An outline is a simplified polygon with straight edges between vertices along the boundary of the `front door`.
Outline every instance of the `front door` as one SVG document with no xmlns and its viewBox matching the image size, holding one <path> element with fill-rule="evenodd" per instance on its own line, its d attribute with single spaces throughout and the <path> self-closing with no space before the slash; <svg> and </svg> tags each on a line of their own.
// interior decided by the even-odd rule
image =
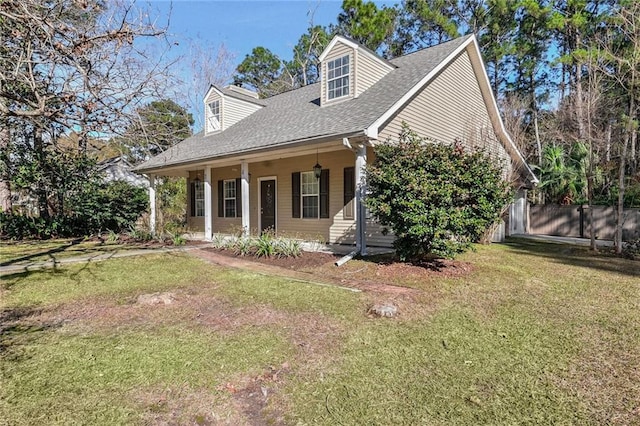
<svg viewBox="0 0 640 426">
<path fill-rule="evenodd" d="M 260 196 L 261 218 L 260 223 L 261 233 L 270 230 L 275 231 L 276 225 L 275 219 L 276 217 L 276 180 L 262 180 L 260 183 Z"/>
</svg>

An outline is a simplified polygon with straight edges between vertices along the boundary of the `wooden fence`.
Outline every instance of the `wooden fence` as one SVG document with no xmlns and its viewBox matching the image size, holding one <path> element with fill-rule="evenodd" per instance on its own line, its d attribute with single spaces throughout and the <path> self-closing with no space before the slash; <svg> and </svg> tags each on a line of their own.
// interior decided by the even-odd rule
<svg viewBox="0 0 640 426">
<path fill-rule="evenodd" d="M 589 216 L 588 206 L 576 205 L 529 205 L 529 233 L 533 234 L 585 238 L 590 238 L 591 227 Z M 594 226 L 596 238 L 604 240 L 614 240 L 616 217 L 616 207 L 593 206 Z M 640 209 L 636 208 L 624 210 L 623 240 L 627 241 L 640 237 Z"/>
</svg>

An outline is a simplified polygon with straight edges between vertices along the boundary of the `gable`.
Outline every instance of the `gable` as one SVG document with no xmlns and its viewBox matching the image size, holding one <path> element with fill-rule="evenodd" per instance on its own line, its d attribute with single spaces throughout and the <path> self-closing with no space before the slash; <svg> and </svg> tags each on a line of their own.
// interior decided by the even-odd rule
<svg viewBox="0 0 640 426">
<path fill-rule="evenodd" d="M 380 80 L 391 71 L 395 69 L 394 65 L 380 57 L 372 51 L 350 39 L 340 36 L 335 36 L 320 56 L 321 64 L 321 92 L 320 96 L 321 106 L 344 100 L 356 98 Z M 331 69 L 336 61 L 348 56 L 348 95 L 335 96 L 335 74 Z"/>
<path fill-rule="evenodd" d="M 354 67 L 355 49 L 349 45 L 340 41 L 338 41 L 327 48 L 321 57 L 323 58 L 321 64 L 321 97 L 320 95 L 321 104 L 328 104 L 336 101 L 340 101 L 353 98 L 354 94 L 353 90 L 354 74 Z M 329 98 L 327 85 L 329 78 L 328 71 L 328 65 L 329 63 L 345 56 L 349 56 L 349 75 L 349 94 L 346 96 L 337 98 L 334 100 Z"/>
<path fill-rule="evenodd" d="M 204 127 L 205 134 L 217 133 L 230 127 L 263 107 L 256 99 L 252 99 L 252 92 L 241 88 L 237 88 L 227 87 L 221 91 L 212 85 L 204 99 L 205 129 Z M 215 115 L 215 119 L 211 118 Z"/>
<path fill-rule="evenodd" d="M 380 129 L 379 140 L 397 140 L 403 122 L 407 123 L 413 131 L 426 138 L 443 143 L 452 143 L 457 140 L 469 147 L 485 149 L 495 160 L 503 164 L 506 174 L 511 168 L 511 158 L 495 131 L 467 49 L 465 49 L 434 78 L 424 87 L 403 107 L 396 112 Z"/>
</svg>

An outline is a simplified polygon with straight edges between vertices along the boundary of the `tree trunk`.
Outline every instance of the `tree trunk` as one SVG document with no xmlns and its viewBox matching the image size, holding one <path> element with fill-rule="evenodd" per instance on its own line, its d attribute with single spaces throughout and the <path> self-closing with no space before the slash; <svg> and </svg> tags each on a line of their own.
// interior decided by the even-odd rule
<svg viewBox="0 0 640 426">
<path fill-rule="evenodd" d="M 627 132 L 624 137 L 622 150 L 620 158 L 619 173 L 619 181 L 618 196 L 615 233 L 615 249 L 617 254 L 622 254 L 622 239 L 624 220 L 624 203 L 625 181 L 625 173 L 627 150 L 630 139 L 630 132 Z"/>
<path fill-rule="evenodd" d="M 47 196 L 46 185 L 41 181 L 35 189 L 37 196 L 39 216 L 42 218 L 49 218 L 48 198 Z M 40 167 L 46 167 L 46 163 L 45 159 L 46 153 L 44 149 L 41 129 L 35 129 L 33 135 L 34 152 L 36 153 L 36 157 L 40 163 Z"/>
<path fill-rule="evenodd" d="M 10 182 L 5 169 L 0 174 L 0 210 L 10 214 L 12 211 L 12 206 Z M 10 138 L 10 132 L 6 123 L 2 123 L 0 130 L 0 151 L 5 151 L 8 149 Z"/>
<path fill-rule="evenodd" d="M 632 93 L 629 102 L 629 107 L 627 121 L 625 125 L 625 132 L 622 149 L 620 157 L 619 172 L 619 184 L 618 193 L 617 212 L 615 238 L 615 247 L 617 255 L 622 253 L 623 230 L 624 220 L 624 200 L 625 188 L 626 166 L 626 161 L 630 140 L 631 140 L 634 127 L 633 117 L 635 112 L 635 99 Z M 632 77 L 632 83 L 635 81 Z"/>
<path fill-rule="evenodd" d="M 534 124 L 535 136 L 538 154 L 538 164 L 542 165 L 542 150 L 540 137 L 539 132 L 539 127 L 538 123 L 537 110 L 533 110 L 534 118 Z"/>
<path fill-rule="evenodd" d="M 584 141 L 586 132 L 585 129 L 584 110 L 583 97 L 582 78 L 581 73 L 582 69 L 582 65 L 580 64 L 576 64 L 575 85 L 575 102 L 576 118 L 578 126 L 578 136 L 579 140 Z"/>
</svg>

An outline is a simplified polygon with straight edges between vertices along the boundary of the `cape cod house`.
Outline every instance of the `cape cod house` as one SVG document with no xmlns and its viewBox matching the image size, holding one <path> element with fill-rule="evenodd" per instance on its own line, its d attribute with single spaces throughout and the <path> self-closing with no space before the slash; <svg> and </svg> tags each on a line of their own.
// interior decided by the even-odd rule
<svg viewBox="0 0 640 426">
<path fill-rule="evenodd" d="M 470 35 L 388 61 L 350 39 L 336 35 L 321 56 L 321 77 L 319 82 L 265 99 L 246 89 L 230 86 L 223 88 L 211 87 L 205 97 L 205 129 L 137 167 L 137 171 L 150 177 L 151 223 L 155 221 L 155 175 L 187 177 L 189 227 L 210 239 L 215 234 L 242 227 L 247 232 L 258 233 L 271 228 L 279 233 L 323 240 L 332 244 L 354 244 L 363 253 L 367 246 L 389 246 L 393 241 L 367 214 L 361 203 L 365 182 L 362 169 L 373 157 L 373 146 L 397 139 L 403 123 L 422 136 L 437 143 L 461 142 L 466 145 L 485 148 L 504 168 L 506 176 L 516 170 L 523 181 L 535 182 L 535 177 L 507 133 L 501 120 L 475 37 Z"/>
</svg>

